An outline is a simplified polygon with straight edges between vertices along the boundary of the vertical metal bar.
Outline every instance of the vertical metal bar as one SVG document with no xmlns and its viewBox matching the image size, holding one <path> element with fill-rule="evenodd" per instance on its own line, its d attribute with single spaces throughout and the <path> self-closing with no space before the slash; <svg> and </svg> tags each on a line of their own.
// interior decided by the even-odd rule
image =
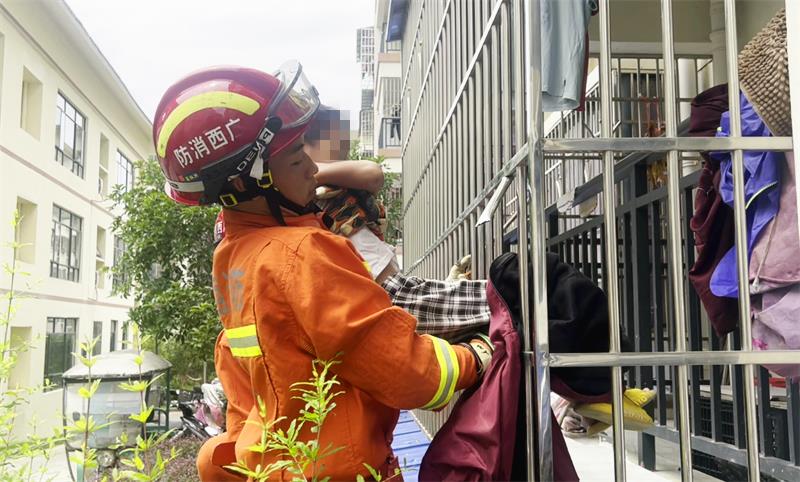
<svg viewBox="0 0 800 482">
<path fill-rule="evenodd" d="M 632 294 L 633 304 L 633 338 L 636 352 L 653 352 L 652 338 L 655 316 L 652 310 L 653 306 L 650 286 L 643 285 L 642 281 L 654 276 L 650 265 L 652 258 L 648 252 L 648 205 L 633 210 L 631 223 L 632 239 L 631 246 L 632 250 L 630 259 L 634 281 Z M 655 470 L 656 464 L 655 436 L 640 432 L 638 436 L 638 459 L 639 465 L 650 470 Z M 633 194 L 634 198 L 645 195 L 647 191 L 646 168 L 638 165 L 635 171 Z M 641 366 L 636 369 L 636 379 L 641 387 L 653 387 L 653 369 L 649 366 Z"/>
<path fill-rule="evenodd" d="M 711 421 L 711 439 L 718 442 L 722 440 L 722 424 L 721 415 L 722 411 L 721 396 L 722 374 L 722 367 L 718 365 L 712 365 L 711 370 L 710 390 L 711 392 L 710 409 Z M 720 350 L 720 339 L 712 329 L 711 337 L 712 351 Z"/>
<path fill-rule="evenodd" d="M 796 380 L 787 379 L 787 422 L 789 432 L 788 436 L 789 444 L 789 459 L 796 465 L 800 465 L 800 381 Z"/>
<path fill-rule="evenodd" d="M 689 288 L 688 275 L 684 279 L 684 290 L 688 297 L 687 318 L 689 325 L 689 346 L 692 351 L 702 351 L 702 339 L 701 310 L 698 296 L 695 291 Z M 702 434 L 701 399 L 701 385 L 703 370 L 703 366 L 692 366 L 690 371 L 691 407 L 692 421 L 691 425 L 694 434 L 698 435 Z M 693 266 L 695 257 L 695 247 L 694 238 L 690 233 L 690 226 L 691 216 L 687 215 L 684 218 L 683 228 L 687 234 L 684 245 L 684 253 L 686 261 L 686 266 Z M 693 203 L 693 192 L 690 188 L 682 191 L 684 212 L 689 212 Z"/>
<path fill-rule="evenodd" d="M 581 256 L 582 260 L 581 264 L 582 270 L 583 275 L 591 279 L 591 267 L 589 259 L 589 230 L 584 230 L 581 235 Z"/>
<path fill-rule="evenodd" d="M 744 374 L 742 365 L 736 365 L 729 368 L 732 374 L 731 377 L 732 388 L 733 408 L 734 434 L 734 442 L 738 448 L 745 448 L 747 443 L 746 434 L 746 429 L 744 420 L 745 416 L 744 397 Z M 729 336 L 733 341 L 732 350 L 741 350 L 741 335 L 739 331 L 734 331 Z"/>
<path fill-rule="evenodd" d="M 759 433 L 758 433 L 761 444 L 761 449 L 765 456 L 775 456 L 774 444 L 769 443 L 774 436 L 774 430 L 769 427 L 770 395 L 769 372 L 766 368 L 758 367 L 758 371 L 757 378 L 759 386 L 759 399 L 758 410 L 760 416 L 758 422 Z"/>
<path fill-rule="evenodd" d="M 667 155 L 668 169 L 668 189 L 669 262 L 675 321 L 676 351 L 686 351 L 685 297 L 684 290 L 683 260 L 681 250 L 680 181 L 681 170 L 677 151 L 669 151 Z M 662 34 L 664 68 L 664 108 L 667 137 L 677 137 L 676 92 L 676 73 L 673 33 L 673 24 L 671 0 L 661 0 Z M 677 379 L 673 393 L 677 395 L 677 420 L 679 431 L 681 471 L 682 481 L 692 481 L 691 444 L 689 417 L 688 367 L 680 364 L 677 368 Z"/>
<path fill-rule="evenodd" d="M 653 301 L 655 348 L 657 352 L 664 352 L 664 317 L 666 306 L 664 301 L 663 262 L 661 231 L 660 201 L 656 201 L 651 206 L 651 259 L 653 264 L 651 281 Z M 656 369 L 656 381 L 658 389 L 657 396 L 657 419 L 660 425 L 666 425 L 667 421 L 666 383 L 666 372 L 665 367 L 659 365 Z"/>
<path fill-rule="evenodd" d="M 547 301 L 544 211 L 544 158 L 542 149 L 543 129 L 543 116 L 541 108 L 541 31 L 540 2 L 536 0 L 526 0 L 524 38 L 526 58 L 524 64 L 527 117 L 528 177 L 518 176 L 518 200 L 521 208 L 518 215 L 519 228 L 523 325 L 523 350 L 530 351 L 533 347 L 534 361 L 527 360 L 524 364 L 526 394 L 535 394 L 535 401 L 528 400 L 525 407 L 528 466 L 528 480 L 553 480 L 552 438 L 549 369 L 545 361 L 549 351 L 549 335 L 547 309 Z M 530 230 L 530 258 L 534 309 L 533 316 L 534 328 L 531 334 L 531 314 L 528 308 L 528 274 L 527 237 Z M 529 204 L 525 201 L 528 181 L 533 189 Z M 518 40 L 517 45 L 522 46 L 522 42 Z M 520 88 L 517 95 L 523 95 Z"/>
<path fill-rule="evenodd" d="M 592 275 L 591 278 L 594 283 L 597 284 L 599 280 L 599 271 L 598 252 L 599 248 L 597 228 L 593 228 L 591 231 L 591 271 Z"/>
<path fill-rule="evenodd" d="M 501 130 L 501 113 L 503 106 L 501 99 L 500 72 L 500 65 L 502 60 L 500 47 L 501 41 L 501 30 L 496 24 L 493 28 L 493 33 L 491 49 L 491 75 L 493 107 L 492 112 L 492 175 L 494 176 L 502 167 Z M 492 257 L 499 254 L 502 247 L 498 248 L 498 243 L 502 243 L 504 214 L 505 209 L 502 203 L 495 215 L 492 225 Z"/>
<path fill-rule="evenodd" d="M 606 258 L 604 264 L 610 277 L 606 285 L 607 291 L 609 315 L 609 350 L 610 354 L 619 353 L 621 345 L 619 320 L 618 267 L 618 255 L 615 204 L 614 153 L 607 150 L 604 154 L 603 189 L 603 202 Z M 601 126 L 601 138 L 612 138 L 612 105 L 610 17 L 610 0 L 601 0 L 599 7 L 600 41 L 600 88 L 602 125 Z M 622 407 L 622 374 L 620 366 L 611 368 L 612 388 L 613 439 L 615 467 L 615 481 L 622 482 L 626 481 L 624 429 Z M 529 146 L 533 145 L 529 139 Z"/>
<path fill-rule="evenodd" d="M 749 287 L 749 273 L 748 266 L 744 182 L 744 174 L 741 150 L 734 150 L 732 156 L 734 183 L 734 211 L 736 252 L 739 294 L 739 325 L 742 342 L 742 351 L 752 351 Z M 729 91 L 730 137 L 741 137 L 741 128 L 737 56 L 738 52 L 736 29 L 736 13 L 734 0 L 725 0 L 726 57 L 729 75 Z M 747 444 L 748 473 L 750 480 L 757 481 L 760 473 L 759 466 L 760 462 L 757 437 L 756 404 L 753 382 L 754 376 L 754 365 L 743 366 L 744 380 L 745 420 Z"/>
<path fill-rule="evenodd" d="M 485 127 L 487 127 L 484 106 L 488 98 L 485 91 L 484 74 L 485 70 L 484 63 L 486 60 L 486 49 L 482 47 L 480 61 L 476 66 L 475 85 L 476 94 L 475 111 L 475 125 L 483 125 L 484 129 L 476 129 L 476 149 L 475 169 L 476 177 L 475 182 L 477 194 L 485 187 L 484 175 L 485 158 L 484 145 Z M 472 253 L 473 257 L 473 271 L 475 279 L 486 279 L 487 275 L 483 265 L 489 259 L 484 257 L 481 251 L 485 244 L 485 228 L 481 227 L 476 230 L 475 243 Z M 474 226 L 476 219 L 469 226 Z"/>
</svg>

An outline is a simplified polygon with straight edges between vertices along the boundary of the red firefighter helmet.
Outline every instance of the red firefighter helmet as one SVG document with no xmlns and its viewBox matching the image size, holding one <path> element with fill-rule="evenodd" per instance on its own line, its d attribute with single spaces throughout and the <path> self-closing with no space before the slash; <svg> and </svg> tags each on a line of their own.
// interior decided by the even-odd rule
<svg viewBox="0 0 800 482">
<path fill-rule="evenodd" d="M 277 155 L 304 133 L 319 106 L 318 92 L 307 80 L 299 63 L 290 60 L 272 75 L 253 69 L 241 67 L 214 67 L 195 72 L 180 80 L 167 90 L 157 107 L 153 127 L 153 138 L 159 163 L 166 179 L 165 191 L 175 201 L 188 205 L 208 204 L 226 201 L 220 198 L 220 192 L 230 179 L 243 174 L 255 178 L 259 186 L 269 186 L 260 180 L 269 174 L 260 160 Z"/>
</svg>

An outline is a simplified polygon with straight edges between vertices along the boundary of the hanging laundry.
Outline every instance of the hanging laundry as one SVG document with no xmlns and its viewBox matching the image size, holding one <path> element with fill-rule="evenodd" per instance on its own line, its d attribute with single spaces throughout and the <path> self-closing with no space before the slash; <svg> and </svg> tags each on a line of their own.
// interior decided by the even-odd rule
<svg viewBox="0 0 800 482">
<path fill-rule="evenodd" d="M 720 163 L 706 152 L 701 152 L 704 162 L 700 175 L 694 201 L 694 213 L 690 221 L 690 228 L 693 233 L 696 252 L 695 262 L 689 272 L 688 277 L 707 313 L 709 320 L 717 335 L 721 337 L 733 331 L 738 323 L 738 305 L 735 299 L 715 296 L 710 290 L 710 281 L 714 270 L 724 255 L 734 244 L 734 221 L 732 208 L 724 203 L 719 193 L 720 177 Z M 728 84 L 723 84 L 713 87 L 697 95 L 692 101 L 688 135 L 694 137 L 713 137 L 720 124 L 722 114 L 728 110 Z"/>
<path fill-rule="evenodd" d="M 588 27 L 590 17 L 598 12 L 598 0 L 546 0 L 541 3 L 542 106 L 544 112 L 571 110 L 582 105 L 585 95 L 585 83 L 588 60 Z"/>
<path fill-rule="evenodd" d="M 778 213 L 754 247 L 750 264 L 752 327 L 753 348 L 760 350 L 773 350 L 800 349 L 800 319 L 796 316 L 800 309 L 800 238 L 798 231 L 796 184 L 793 153 L 789 151 L 786 155 L 786 162 L 782 162 L 783 174 Z M 796 364 L 765 365 L 765 367 L 779 375 L 793 378 L 800 377 L 800 365 Z"/>
<path fill-rule="evenodd" d="M 744 151 L 743 154 L 747 244 L 748 260 L 754 244 L 766 226 L 777 214 L 780 192 L 780 163 L 784 156 L 777 152 Z M 712 293 L 718 297 L 738 297 L 736 252 L 734 247 L 729 250 L 720 261 L 711 277 L 710 286 Z M 744 94 L 740 94 L 742 136 L 747 137 L 771 136 L 769 130 L 753 108 Z M 719 193 L 723 201 L 733 208 L 734 196 L 732 161 L 731 152 L 715 152 L 710 155 L 720 161 L 721 175 Z M 720 129 L 716 137 L 727 137 L 730 133 L 729 111 L 722 115 Z"/>
<path fill-rule="evenodd" d="M 439 429 L 424 458 L 420 470 L 420 480 L 466 481 L 481 480 L 527 480 L 527 462 L 525 419 L 521 414 L 527 402 L 521 386 L 520 328 L 521 316 L 519 266 L 516 254 L 507 253 L 497 258 L 491 265 L 487 293 L 491 314 L 489 335 L 496 350 L 482 384 L 461 396 L 444 426 Z M 601 290 L 571 266 L 561 262 L 555 254 L 547 253 L 548 313 L 551 352 L 606 352 L 609 348 L 607 299 Z M 551 368 L 551 389 L 568 400 L 586 403 L 610 401 L 610 370 L 604 367 Z M 551 411 L 554 481 L 572 481 L 578 479 L 558 423 Z"/>
</svg>

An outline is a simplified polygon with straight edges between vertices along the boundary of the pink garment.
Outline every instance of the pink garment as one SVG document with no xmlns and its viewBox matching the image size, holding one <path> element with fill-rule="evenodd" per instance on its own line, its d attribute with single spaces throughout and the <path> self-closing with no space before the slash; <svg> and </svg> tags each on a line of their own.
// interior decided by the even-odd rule
<svg viewBox="0 0 800 482">
<path fill-rule="evenodd" d="M 491 363 L 480 386 L 465 394 L 459 399 L 446 423 L 436 434 L 423 459 L 419 473 L 419 481 L 508 481 L 511 476 L 518 430 L 524 430 L 524 417 L 518 417 L 521 375 L 520 338 L 507 305 L 490 280 L 487 285 L 487 297 L 491 314 L 489 334 L 495 349 Z M 553 455 L 554 481 L 577 481 L 578 477 L 571 460 L 563 436 L 553 415 Z"/>
<path fill-rule="evenodd" d="M 752 284 L 751 293 L 762 293 L 778 287 L 783 287 L 791 284 L 800 283 L 800 237 L 798 233 L 798 226 L 796 196 L 796 183 L 794 169 L 794 157 L 792 152 L 787 152 L 781 175 L 782 179 L 778 213 L 771 223 L 767 226 L 754 246 L 749 263 L 750 280 Z"/>
<path fill-rule="evenodd" d="M 751 306 L 753 347 L 758 350 L 775 350 L 800 349 L 800 321 L 797 316 L 800 311 L 800 237 L 798 229 L 795 174 L 793 153 L 787 152 L 784 164 L 778 213 L 754 246 L 749 266 L 749 275 L 751 282 Z M 790 378 L 800 378 L 800 364 L 763 365 L 778 375 Z"/>
</svg>

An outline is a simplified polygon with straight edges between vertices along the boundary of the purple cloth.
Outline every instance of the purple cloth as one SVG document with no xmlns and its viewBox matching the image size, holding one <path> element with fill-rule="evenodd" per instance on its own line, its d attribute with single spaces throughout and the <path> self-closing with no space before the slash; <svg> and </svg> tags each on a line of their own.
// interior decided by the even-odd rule
<svg viewBox="0 0 800 482">
<path fill-rule="evenodd" d="M 796 180 L 794 170 L 794 156 L 792 151 L 785 153 L 786 162 L 780 162 L 783 167 L 778 213 L 754 246 L 751 255 L 749 270 L 751 283 L 751 294 L 763 293 L 778 288 L 800 283 L 800 237 L 798 231 L 798 225 L 796 191 Z"/>
<path fill-rule="evenodd" d="M 777 215 L 754 247 L 750 263 L 752 330 L 753 347 L 758 350 L 773 350 L 800 349 L 800 321 L 797 316 L 800 311 L 800 238 L 798 231 L 796 188 L 793 152 L 787 152 L 782 181 L 779 210 Z M 768 369 L 781 376 L 792 378 L 800 378 L 800 365 L 796 364 L 764 365 Z"/>
<path fill-rule="evenodd" d="M 788 287 L 775 289 L 758 296 L 753 297 L 753 310 L 752 335 L 753 347 L 758 350 L 783 350 L 800 349 L 800 321 L 798 321 L 797 314 L 800 310 L 800 283 Z M 792 378 L 800 378 L 800 364 L 777 364 L 775 365 L 764 365 L 764 367 L 783 377 Z"/>
<path fill-rule="evenodd" d="M 755 243 L 766 226 L 776 215 L 779 203 L 780 165 L 784 154 L 777 152 L 744 151 L 743 156 L 746 211 L 746 229 L 748 244 L 748 259 Z M 722 257 L 711 278 L 710 285 L 712 293 L 717 296 L 734 298 L 738 296 L 736 252 L 734 246 Z M 748 137 L 771 136 L 770 132 L 744 95 L 740 94 L 741 110 L 742 136 Z M 733 183 L 732 160 L 730 152 L 714 152 L 711 156 L 720 161 L 721 178 L 719 191 L 723 201 L 733 207 Z M 730 130 L 730 116 L 728 111 L 722 115 L 720 128 L 716 137 L 728 137 Z"/>
</svg>

